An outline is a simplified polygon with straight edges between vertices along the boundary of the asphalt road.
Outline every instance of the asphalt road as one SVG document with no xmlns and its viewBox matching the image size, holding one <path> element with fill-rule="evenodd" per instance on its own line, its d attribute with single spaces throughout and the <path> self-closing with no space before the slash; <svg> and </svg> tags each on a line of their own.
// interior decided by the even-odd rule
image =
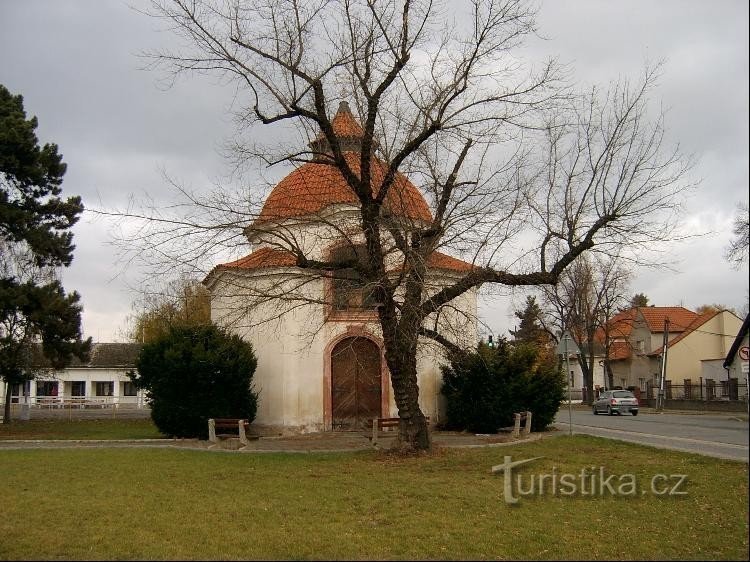
<svg viewBox="0 0 750 562">
<path fill-rule="evenodd" d="M 712 415 L 683 414 L 671 413 L 660 414 L 640 412 L 638 416 L 627 414 L 621 416 L 593 415 L 592 411 L 574 410 L 572 412 L 572 430 L 574 434 L 586 434 L 671 449 L 748 462 L 749 458 L 748 441 L 749 437 L 748 422 L 732 417 L 732 414 Z M 569 431 L 569 419 L 568 410 L 564 405 L 557 414 L 555 424 L 558 429 L 565 432 Z"/>
</svg>

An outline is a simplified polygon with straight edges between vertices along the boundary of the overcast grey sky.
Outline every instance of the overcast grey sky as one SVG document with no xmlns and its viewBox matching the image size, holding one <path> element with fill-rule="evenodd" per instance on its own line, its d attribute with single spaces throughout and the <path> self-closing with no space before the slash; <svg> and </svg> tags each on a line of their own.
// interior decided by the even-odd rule
<svg viewBox="0 0 750 562">
<path fill-rule="evenodd" d="M 164 24 L 141 14 L 120 0 L 0 0 L 0 82 L 13 93 L 23 95 L 27 114 L 38 116 L 40 141 L 57 143 L 68 167 L 63 192 L 81 195 L 89 207 L 123 205 L 131 195 L 166 193 L 162 168 L 195 188 L 207 187 L 228 169 L 217 149 L 234 131 L 226 112 L 231 102 L 230 92 L 205 77 L 186 78 L 167 90 L 159 86 L 159 74 L 141 69 L 144 63 L 136 54 L 165 44 L 172 39 L 159 28 Z M 552 55 L 573 66 L 575 79 L 583 86 L 638 74 L 646 61 L 667 61 L 656 95 L 666 109 L 670 142 L 679 142 L 683 150 L 699 158 L 695 173 L 703 182 L 687 203 L 687 223 L 691 231 L 712 233 L 669 249 L 679 272 L 638 271 L 631 291 L 646 293 L 653 304 L 694 306 L 715 302 L 742 309 L 748 299 L 748 266 L 735 272 L 721 257 L 730 236 L 735 204 L 748 201 L 748 3 L 744 0 L 658 0 L 620 1 L 549 0 L 542 2 L 538 22 L 545 39 L 528 43 L 525 56 L 539 60 Z M 73 264 L 64 274 L 65 288 L 81 292 L 84 306 L 83 331 L 97 341 L 121 340 L 140 279 L 137 271 L 121 272 L 115 264 L 113 247 L 107 243 L 109 224 L 87 214 L 75 228 L 77 250 Z M 502 333 L 514 325 L 512 308 L 521 295 L 484 302 L 479 311 L 493 332 Z"/>
</svg>

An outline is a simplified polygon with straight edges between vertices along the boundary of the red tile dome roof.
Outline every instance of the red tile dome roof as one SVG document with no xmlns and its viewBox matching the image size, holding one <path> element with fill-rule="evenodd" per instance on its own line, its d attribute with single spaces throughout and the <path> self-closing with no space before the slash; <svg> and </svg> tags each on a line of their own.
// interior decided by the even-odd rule
<svg viewBox="0 0 750 562">
<path fill-rule="evenodd" d="M 476 266 L 470 263 L 437 251 L 436 251 L 428 256 L 427 265 L 429 268 L 449 270 L 457 272 L 469 272 L 477 268 Z"/>
<path fill-rule="evenodd" d="M 257 269 L 279 267 L 291 267 L 296 265 L 297 261 L 293 253 L 284 250 L 262 247 L 257 250 L 237 260 L 228 263 L 220 264 L 216 267 L 224 269 Z"/>
<path fill-rule="evenodd" d="M 306 216 L 317 213 L 334 204 L 358 204 L 358 200 L 339 170 L 331 164 L 317 161 L 306 163 L 292 172 L 277 184 L 266 200 L 256 223 Z M 398 172 L 385 200 L 385 209 L 392 214 L 429 222 L 432 218 L 428 205 L 419 191 L 403 174 Z M 335 134 L 342 139 L 360 139 L 363 134 L 362 128 L 352 115 L 347 105 L 343 101 L 332 123 Z M 378 192 L 389 166 L 373 156 L 371 168 L 373 194 Z M 360 175 L 360 153 L 356 151 L 346 151 L 343 156 L 355 174 Z M 316 150 L 324 148 L 327 144 L 324 138 L 320 136 L 310 144 Z"/>
<path fill-rule="evenodd" d="M 361 126 L 354 117 L 347 102 L 341 102 L 332 122 L 332 126 L 335 136 L 342 138 L 363 138 L 364 132 Z M 317 138 L 322 140 L 324 137 L 322 131 Z"/>
</svg>

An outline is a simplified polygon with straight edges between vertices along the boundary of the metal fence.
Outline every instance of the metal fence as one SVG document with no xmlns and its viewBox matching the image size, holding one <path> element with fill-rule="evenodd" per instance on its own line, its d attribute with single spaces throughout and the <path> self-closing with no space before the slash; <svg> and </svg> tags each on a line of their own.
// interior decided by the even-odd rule
<svg viewBox="0 0 750 562">
<path fill-rule="evenodd" d="M 686 380 L 681 384 L 673 384 L 669 381 L 665 381 L 664 395 L 666 400 L 719 401 L 748 401 L 748 386 L 744 384 L 739 384 L 736 379 L 717 381 L 710 379 L 700 379 L 694 383 Z M 641 396 L 652 400 L 658 396 L 659 388 L 654 385 L 649 385 L 644 389 L 640 389 Z"/>
<path fill-rule="evenodd" d="M 151 410 L 148 402 L 140 404 L 107 400 L 99 402 L 89 399 L 85 401 L 74 401 L 65 399 L 55 403 L 49 403 L 34 401 L 34 404 L 14 403 L 10 405 L 11 420 L 74 420 L 97 419 L 138 419 L 150 417 Z M 3 413 L 0 409 L 0 420 L 3 420 Z"/>
<path fill-rule="evenodd" d="M 717 380 L 701 378 L 693 383 L 688 379 L 683 380 L 683 384 L 674 384 L 670 381 L 665 381 L 665 401 L 676 401 L 712 404 L 718 407 L 723 403 L 746 403 L 748 399 L 748 385 L 739 383 L 737 379 L 715 381 Z M 656 385 L 648 383 L 640 387 L 629 386 L 625 387 L 617 386 L 613 388 L 631 390 L 642 405 L 646 405 L 651 401 L 655 401 L 658 395 L 659 389 Z M 586 402 L 589 397 L 587 388 L 580 389 L 570 389 L 570 397 L 573 402 Z M 596 388 L 594 392 L 594 400 L 604 389 Z M 567 402 L 569 392 L 566 390 L 564 401 Z"/>
<path fill-rule="evenodd" d="M 135 396 L 95 396 L 89 397 L 79 396 L 67 397 L 53 396 L 11 396 L 11 403 L 20 405 L 27 404 L 32 408 L 49 409 L 62 409 L 75 408 L 79 409 L 104 408 L 140 408 L 147 407 L 145 399 L 143 395 Z"/>
<path fill-rule="evenodd" d="M 572 402 L 579 402 L 583 400 L 585 394 L 583 389 L 570 389 L 569 394 L 570 394 L 570 398 Z M 566 390 L 564 400 L 566 403 L 568 399 L 568 391 Z"/>
<path fill-rule="evenodd" d="M 135 396 L 94 396 L 90 397 L 68 396 L 12 396 L 10 407 L 11 419 L 21 420 L 36 419 L 69 419 L 126 418 L 141 418 L 150 416 L 150 405 L 142 394 Z M 0 421 L 4 417 L 0 409 Z"/>
</svg>

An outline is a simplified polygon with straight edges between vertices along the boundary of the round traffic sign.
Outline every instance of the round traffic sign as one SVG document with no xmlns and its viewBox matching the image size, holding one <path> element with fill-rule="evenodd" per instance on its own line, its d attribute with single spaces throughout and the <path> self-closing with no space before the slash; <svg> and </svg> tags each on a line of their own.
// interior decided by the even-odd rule
<svg viewBox="0 0 750 562">
<path fill-rule="evenodd" d="M 750 347 L 746 346 L 744 346 L 739 348 L 739 355 L 741 360 L 746 361 L 750 359 Z"/>
</svg>

